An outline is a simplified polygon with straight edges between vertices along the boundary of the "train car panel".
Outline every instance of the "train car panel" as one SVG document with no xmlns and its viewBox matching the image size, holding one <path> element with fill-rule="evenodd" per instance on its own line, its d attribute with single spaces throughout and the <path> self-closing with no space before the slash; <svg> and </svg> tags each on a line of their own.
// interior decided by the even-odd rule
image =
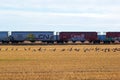
<svg viewBox="0 0 120 80">
<path fill-rule="evenodd" d="M 97 32 L 60 32 L 60 36 L 59 34 L 60 38 L 60 40 L 65 41 L 92 41 L 97 40 Z"/>
<path fill-rule="evenodd" d="M 0 32 L 0 41 L 8 41 L 8 32 L 4 31 L 5 32 Z"/>
<path fill-rule="evenodd" d="M 50 31 L 52 32 L 46 32 L 42 31 L 44 32 L 38 32 L 40 31 L 36 32 L 28 31 L 29 32 L 26 31 L 24 32 L 12 32 L 12 35 L 11 35 L 15 41 L 22 41 L 29 40 L 42 41 L 50 41 L 54 40 L 54 32 Z"/>
<path fill-rule="evenodd" d="M 106 35 L 98 35 L 98 40 L 103 41 L 107 40 L 106 39 Z"/>
</svg>

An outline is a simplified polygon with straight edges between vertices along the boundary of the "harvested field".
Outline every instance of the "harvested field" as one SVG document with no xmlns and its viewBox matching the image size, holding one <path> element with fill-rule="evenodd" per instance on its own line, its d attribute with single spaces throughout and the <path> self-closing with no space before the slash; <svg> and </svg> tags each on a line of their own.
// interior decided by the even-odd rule
<svg viewBox="0 0 120 80">
<path fill-rule="evenodd" d="M 16 46 L 8 45 L 4 46 L 0 45 L 0 80 L 120 80 L 120 45 L 44 45 L 22 46 Z"/>
</svg>

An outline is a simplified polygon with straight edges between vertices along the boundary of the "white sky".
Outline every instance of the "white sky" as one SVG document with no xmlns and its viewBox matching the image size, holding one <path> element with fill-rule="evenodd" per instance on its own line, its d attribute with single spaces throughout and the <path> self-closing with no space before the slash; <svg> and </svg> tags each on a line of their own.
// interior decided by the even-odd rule
<svg viewBox="0 0 120 80">
<path fill-rule="evenodd" d="M 120 0 L 0 0 L 0 31 L 42 31 L 96 31 L 100 32 L 109 31 L 120 31 Z"/>
</svg>

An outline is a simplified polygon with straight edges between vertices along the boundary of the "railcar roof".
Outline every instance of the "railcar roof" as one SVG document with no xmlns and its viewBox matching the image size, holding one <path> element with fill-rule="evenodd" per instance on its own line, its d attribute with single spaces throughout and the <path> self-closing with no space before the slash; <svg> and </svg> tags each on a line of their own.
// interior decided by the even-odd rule
<svg viewBox="0 0 120 80">
<path fill-rule="evenodd" d="M 21 32 L 26 33 L 30 32 L 34 33 L 43 32 L 47 33 L 48 32 L 55 32 L 53 31 L 13 31 L 10 33 L 17 33 L 18 32 L 23 33 Z"/>
</svg>

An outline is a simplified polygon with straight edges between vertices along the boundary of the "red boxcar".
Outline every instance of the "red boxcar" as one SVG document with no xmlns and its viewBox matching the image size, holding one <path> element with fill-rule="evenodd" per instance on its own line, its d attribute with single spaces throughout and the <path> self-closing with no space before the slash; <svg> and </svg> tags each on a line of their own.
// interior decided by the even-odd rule
<svg viewBox="0 0 120 80">
<path fill-rule="evenodd" d="M 108 38 L 114 40 L 119 40 L 120 42 L 120 32 L 106 32 L 106 38 Z"/>
<path fill-rule="evenodd" d="M 59 35 L 60 40 L 63 41 L 93 41 L 97 40 L 97 32 L 60 32 Z"/>
</svg>

